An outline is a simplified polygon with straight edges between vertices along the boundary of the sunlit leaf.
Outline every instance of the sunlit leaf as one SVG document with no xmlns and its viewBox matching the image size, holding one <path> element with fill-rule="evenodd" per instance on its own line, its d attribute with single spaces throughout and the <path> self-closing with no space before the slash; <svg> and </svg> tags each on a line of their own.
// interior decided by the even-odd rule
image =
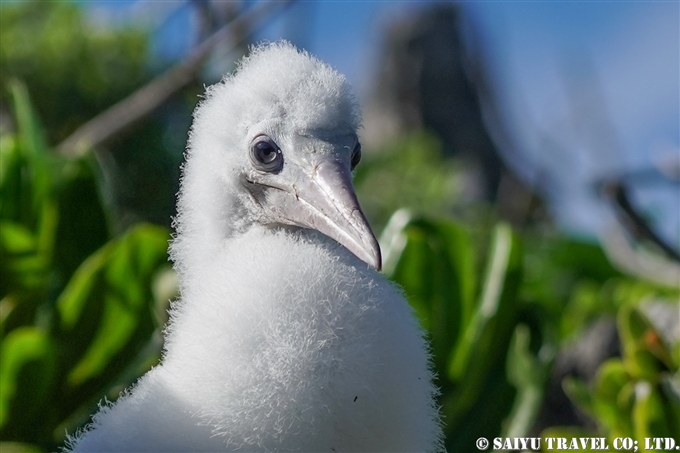
<svg viewBox="0 0 680 453">
<path fill-rule="evenodd" d="M 631 402 L 629 399 L 621 397 L 622 393 L 628 392 L 630 377 L 621 361 L 617 359 L 610 359 L 600 366 L 597 372 L 593 389 L 592 406 L 593 415 L 611 430 L 619 435 L 631 436 L 633 428 L 630 420 Z M 626 404 L 626 406 L 621 406 L 621 404 Z"/>
<path fill-rule="evenodd" d="M 395 263 L 389 265 L 394 269 L 388 275 L 403 287 L 422 324 L 430 334 L 436 367 L 439 373 L 445 373 L 450 354 L 459 338 L 464 325 L 474 309 L 475 273 L 474 253 L 469 236 L 461 227 L 450 221 L 441 219 L 436 220 L 417 218 L 402 225 L 400 231 L 391 233 L 402 236 L 397 239 L 388 237 L 389 242 L 403 241 L 398 258 Z"/>
<path fill-rule="evenodd" d="M 49 256 L 39 250 L 38 240 L 32 232 L 22 225 L 11 222 L 0 222 L 0 272 L 3 277 L 0 283 L 0 295 L 6 295 L 13 292 L 23 292 L 37 290 L 45 286 L 49 271 Z"/>
<path fill-rule="evenodd" d="M 140 351 L 156 327 L 154 312 L 155 301 L 152 292 L 152 283 L 157 271 L 166 265 L 169 233 L 163 228 L 140 224 L 124 236 L 109 243 L 83 263 L 57 301 L 57 306 L 61 321 L 59 335 L 63 344 L 63 350 L 69 354 L 63 358 L 70 368 L 67 378 L 68 387 L 65 391 L 64 407 L 73 410 L 88 397 L 89 393 L 115 378 Z"/>
<path fill-rule="evenodd" d="M 507 345 L 513 328 L 512 323 L 517 308 L 515 298 L 521 279 L 521 256 L 518 239 L 513 234 L 509 226 L 501 224 L 497 226 L 494 232 L 491 249 L 487 263 L 486 274 L 482 287 L 479 303 L 470 321 L 466 326 L 460 342 L 449 364 L 448 372 L 450 377 L 455 378 L 469 372 L 469 365 L 475 367 L 482 366 L 486 359 L 479 360 L 481 350 L 491 351 L 495 345 Z"/>
<path fill-rule="evenodd" d="M 55 346 L 46 332 L 30 327 L 24 327 L 13 330 L 3 340 L 1 348 L 2 354 L 0 358 L 2 373 L 0 373 L 0 429 L 3 435 L 14 436 L 20 436 L 30 432 L 32 424 L 40 423 L 40 417 L 48 417 L 44 412 L 49 400 L 56 372 L 56 351 Z"/>
<path fill-rule="evenodd" d="M 37 248 L 36 239 L 30 230 L 22 225 L 11 222 L 0 222 L 0 243 L 2 244 L 2 248 L 6 253 L 14 255 L 26 254 L 34 252 Z"/>
</svg>

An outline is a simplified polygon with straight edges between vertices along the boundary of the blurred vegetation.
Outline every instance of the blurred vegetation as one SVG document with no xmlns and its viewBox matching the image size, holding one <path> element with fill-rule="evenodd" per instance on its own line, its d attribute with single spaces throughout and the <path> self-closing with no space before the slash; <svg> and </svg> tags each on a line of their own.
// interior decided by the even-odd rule
<svg viewBox="0 0 680 453">
<path fill-rule="evenodd" d="M 128 26 L 112 28 L 98 26 L 85 18 L 85 10 L 77 2 L 43 0 L 1 4 L 0 27 L 0 107 L 7 114 L 10 94 L 7 88 L 12 80 L 20 80 L 27 86 L 37 112 L 45 128 L 44 132 L 49 143 L 57 145 L 84 123 L 153 78 L 154 73 L 149 62 L 149 33 L 145 30 Z M 178 189 L 179 167 L 195 98 L 190 100 L 176 99 L 160 114 L 153 117 L 118 139 L 108 149 L 99 150 L 98 157 L 106 177 L 102 190 L 115 230 L 120 232 L 137 222 L 146 221 L 168 226 L 170 217 L 174 212 L 174 195 Z"/>
<path fill-rule="evenodd" d="M 150 76 L 145 66 L 147 35 L 140 30 L 95 31 L 86 26 L 79 7 L 65 2 L 23 3 L 0 14 L 2 104 L 12 111 L 13 128 L 4 129 L 0 141 L 0 317 L 2 341 L 0 360 L 0 451 L 53 451 L 93 413 L 102 397 L 113 399 L 158 360 L 165 305 L 175 289 L 166 253 L 169 230 L 140 221 L 168 222 L 177 176 L 175 157 L 162 137 L 177 126 L 158 119 L 146 124 L 107 152 L 72 160 L 60 157 L 49 147 L 101 109 L 119 99 Z M 605 316 L 617 319 L 622 355 L 603 362 L 591 383 L 570 376 L 563 383 L 568 396 L 594 421 L 590 426 L 550 426 L 542 436 L 669 437 L 680 439 L 680 342 L 664 334 L 646 315 L 650 302 L 680 310 L 679 289 L 659 286 L 615 270 L 598 245 L 566 237 L 549 224 L 531 222 L 521 230 L 502 222 L 494 205 L 465 206 L 456 201 L 464 190 L 464 168 L 455 160 L 442 158 L 439 139 L 423 132 L 401 138 L 382 152 L 367 152 L 354 180 L 366 214 L 382 236 L 385 275 L 401 284 L 432 342 L 449 452 L 475 451 L 474 442 L 480 437 L 540 435 L 534 431 L 559 352 L 579 339 L 588 326 Z M 186 107 L 175 104 L 169 108 L 177 113 Z M 38 113 L 33 112 L 26 86 Z"/>
<path fill-rule="evenodd" d="M 147 69 L 148 51 L 148 37 L 145 31 L 132 28 L 113 30 L 88 24 L 84 19 L 84 10 L 74 3 L 58 1 L 32 1 L 14 5 L 3 5 L 0 21 L 0 84 L 5 88 L 10 79 L 20 79 L 29 87 L 39 115 L 48 130 L 48 140 L 54 144 L 62 140 L 78 126 L 122 98 L 132 90 L 151 78 L 153 74 Z M 4 104 L 10 94 L 4 89 L 0 98 Z"/>
<path fill-rule="evenodd" d="M 546 224 L 530 224 L 520 232 L 499 219 L 493 206 L 463 207 L 451 201 L 452 194 L 460 194 L 460 165 L 441 157 L 437 138 L 425 133 L 418 133 L 377 154 L 368 154 L 357 170 L 355 185 L 372 225 L 386 225 L 381 238 L 384 254 L 384 272 L 403 287 L 431 340 L 446 429 L 446 448 L 452 452 L 474 451 L 477 438 L 538 436 L 549 437 L 607 437 L 611 446 L 615 437 L 673 437 L 678 439 L 680 424 L 680 341 L 663 337 L 640 309 L 647 303 L 665 304 L 680 320 L 680 291 L 623 274 L 610 263 L 599 245 L 570 238 Z M 537 433 L 535 429 L 558 353 L 579 339 L 586 329 L 602 318 L 616 317 L 624 357 L 610 359 L 601 365 L 592 384 L 571 376 L 564 380 L 565 391 L 575 405 L 594 422 L 595 430 L 577 426 L 554 426 Z M 456 220 L 448 213 L 466 211 Z"/>
<path fill-rule="evenodd" d="M 461 192 L 459 175 L 462 169 L 452 160 L 442 160 L 442 143 L 431 133 L 421 132 L 404 137 L 387 150 L 364 153 L 361 164 L 356 169 L 354 184 L 360 196 L 362 207 L 370 216 L 371 226 L 378 231 L 382 230 L 395 210 L 403 208 L 416 209 L 422 213 L 439 213 L 452 211 Z"/>
<path fill-rule="evenodd" d="M 645 451 L 644 438 L 665 438 L 680 439 L 680 344 L 670 345 L 638 307 L 633 304 L 627 304 L 618 311 L 617 324 L 623 351 L 622 357 L 606 360 L 599 368 L 593 383 L 589 385 L 575 378 L 565 378 L 564 386 L 571 399 L 585 412 L 598 422 L 597 431 L 571 427 L 551 427 L 542 432 L 543 437 L 563 437 L 568 439 L 582 437 L 606 437 L 610 445 L 614 445 L 615 439 L 628 437 L 639 441 L 641 451 Z"/>
<path fill-rule="evenodd" d="M 29 443 L 52 450 L 63 443 L 65 435 L 85 423 L 103 396 L 113 397 L 159 360 L 160 340 L 154 336 L 162 321 L 154 307 L 165 304 L 173 290 L 155 289 L 158 297 L 154 297 L 153 285 L 169 267 L 166 250 L 170 234 L 165 228 L 143 224 L 136 225 L 117 237 L 112 237 L 98 188 L 98 177 L 91 158 L 66 161 L 49 150 L 31 109 L 24 85 L 13 84 L 11 90 L 17 126 L 17 133 L 2 135 L 0 167 L 0 323 L 2 339 L 0 362 L 0 440 Z M 0 442 L 2 451 L 9 447 Z"/>
</svg>

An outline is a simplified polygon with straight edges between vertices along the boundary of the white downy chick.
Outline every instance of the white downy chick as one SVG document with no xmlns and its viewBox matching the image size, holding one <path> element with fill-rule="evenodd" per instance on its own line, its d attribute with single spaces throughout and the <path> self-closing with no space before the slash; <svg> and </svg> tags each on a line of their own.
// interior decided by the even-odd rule
<svg viewBox="0 0 680 453">
<path fill-rule="evenodd" d="M 360 121 L 358 108 L 346 79 L 322 62 L 284 41 L 255 47 L 235 73 L 209 89 L 195 113 L 184 169 L 171 255 L 179 275 L 181 299 L 172 305 L 162 363 L 145 375 L 114 404 L 102 407 L 86 430 L 69 441 L 73 452 L 178 452 L 209 451 L 354 452 L 426 452 L 443 450 L 428 348 L 418 324 L 400 289 L 380 275 L 380 248 L 358 204 L 351 182 L 351 172 L 361 156 L 357 133 Z"/>
</svg>

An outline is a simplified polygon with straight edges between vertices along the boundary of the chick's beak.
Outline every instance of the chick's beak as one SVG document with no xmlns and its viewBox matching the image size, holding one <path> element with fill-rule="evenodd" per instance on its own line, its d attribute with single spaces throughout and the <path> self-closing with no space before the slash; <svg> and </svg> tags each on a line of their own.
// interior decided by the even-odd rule
<svg viewBox="0 0 680 453">
<path fill-rule="evenodd" d="M 379 245 L 359 205 L 351 180 L 351 175 L 347 166 L 335 160 L 329 159 L 317 165 L 311 177 L 292 186 L 295 202 L 285 204 L 278 213 L 289 223 L 316 230 L 337 241 L 359 258 L 377 270 L 381 270 L 381 255 Z"/>
</svg>

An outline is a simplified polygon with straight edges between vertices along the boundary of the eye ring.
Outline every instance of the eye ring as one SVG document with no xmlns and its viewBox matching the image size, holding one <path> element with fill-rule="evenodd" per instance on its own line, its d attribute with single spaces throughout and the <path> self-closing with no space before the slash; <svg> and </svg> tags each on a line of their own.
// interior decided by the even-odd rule
<svg viewBox="0 0 680 453">
<path fill-rule="evenodd" d="M 263 135 L 257 137 L 251 145 L 250 154 L 250 158 L 253 165 L 259 170 L 269 173 L 277 173 L 283 168 L 283 155 L 277 144 L 269 137 Z"/>
<path fill-rule="evenodd" d="M 361 159 L 361 145 L 358 141 L 353 151 L 352 151 L 350 163 L 351 170 L 353 171 L 359 163 Z"/>
</svg>

